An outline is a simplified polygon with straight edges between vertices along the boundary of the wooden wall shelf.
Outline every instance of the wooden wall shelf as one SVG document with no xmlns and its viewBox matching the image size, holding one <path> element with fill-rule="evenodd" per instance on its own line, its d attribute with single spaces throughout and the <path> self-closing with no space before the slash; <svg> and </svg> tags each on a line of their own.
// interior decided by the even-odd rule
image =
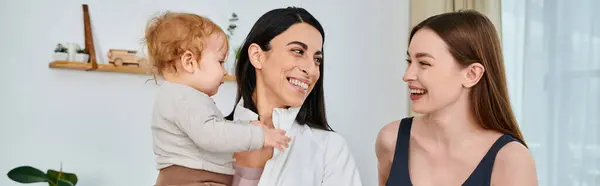
<svg viewBox="0 0 600 186">
<path fill-rule="evenodd" d="M 142 68 L 135 66 L 116 66 L 112 64 L 97 64 L 95 69 L 92 63 L 77 62 L 67 61 L 54 61 L 49 64 L 49 68 L 60 69 L 65 69 L 78 70 L 89 71 L 112 72 L 124 73 L 137 74 L 145 74 L 150 75 L 151 73 L 147 71 Z M 235 81 L 235 76 L 225 75 L 225 81 Z"/>
<path fill-rule="evenodd" d="M 92 36 L 92 30 L 90 20 L 89 12 L 89 8 L 87 4 L 82 5 L 83 10 L 84 32 L 85 44 L 85 48 L 88 49 L 89 55 L 89 62 L 61 61 L 54 61 L 49 64 L 49 68 L 60 69 L 66 69 L 88 71 L 113 72 L 135 74 L 142 74 L 151 75 L 151 72 L 137 66 L 117 66 L 113 64 L 97 64 L 96 53 Z M 224 77 L 224 81 L 235 81 L 236 77 L 228 75 Z"/>
</svg>

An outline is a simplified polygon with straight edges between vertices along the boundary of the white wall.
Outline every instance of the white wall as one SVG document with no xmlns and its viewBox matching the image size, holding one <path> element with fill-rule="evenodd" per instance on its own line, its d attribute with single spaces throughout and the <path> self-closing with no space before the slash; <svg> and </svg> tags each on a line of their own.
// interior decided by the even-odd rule
<svg viewBox="0 0 600 186">
<path fill-rule="evenodd" d="M 15 166 L 32 165 L 43 169 L 56 168 L 63 162 L 65 171 L 76 172 L 80 178 L 80 185 L 94 186 L 115 185 L 153 185 L 157 172 L 154 167 L 149 125 L 155 85 L 143 83 L 150 76 L 48 69 L 53 49 L 58 42 L 76 42 L 83 46 L 82 3 L 89 4 L 97 52 L 100 60 L 105 60 L 104 56 L 109 48 L 141 49 L 139 44 L 147 20 L 158 11 L 168 10 L 193 12 L 207 16 L 224 26 L 231 11 L 235 11 L 241 18 L 234 41 L 240 42 L 258 17 L 270 9 L 292 5 L 305 7 L 321 21 L 326 31 L 326 68 L 324 76 L 328 118 L 333 128 L 345 136 L 358 163 L 365 185 L 377 185 L 377 166 L 374 148 L 375 135 L 384 124 L 408 115 L 405 86 L 401 79 L 405 66 L 403 61 L 406 48 L 408 31 L 408 0 L 391 2 L 348 0 L 308 1 L 292 0 L 284 2 L 274 0 L 234 1 L 181 0 L 177 1 L 137 0 L 120 1 L 112 0 L 74 0 L 52 1 L 19 0 L 0 2 L 0 53 L 2 64 L 0 76 L 0 173 L 4 175 Z M 217 105 L 227 113 L 233 108 L 235 85 L 227 82 L 216 96 Z M 0 176 L 0 185 L 18 185 L 4 176 Z"/>
</svg>

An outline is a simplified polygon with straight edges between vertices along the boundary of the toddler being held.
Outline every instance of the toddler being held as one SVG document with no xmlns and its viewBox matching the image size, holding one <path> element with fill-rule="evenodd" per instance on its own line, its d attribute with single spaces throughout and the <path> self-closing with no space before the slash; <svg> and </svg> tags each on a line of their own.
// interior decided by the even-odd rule
<svg viewBox="0 0 600 186">
<path fill-rule="evenodd" d="M 232 165 L 234 152 L 248 151 L 270 146 L 282 150 L 287 147 L 290 140 L 281 129 L 269 129 L 258 123 L 249 121 L 231 121 L 225 120 L 221 112 L 210 97 L 215 95 L 223 81 L 226 74 L 223 64 L 229 50 L 228 40 L 223 30 L 207 18 L 193 14 L 168 12 L 156 18 L 151 22 L 146 30 L 145 39 L 150 60 L 158 75 L 165 80 L 160 86 L 155 101 L 152 122 L 153 147 L 156 158 L 157 168 L 161 170 L 156 185 L 162 185 L 183 184 L 203 181 L 230 184 L 228 175 L 233 175 Z M 183 175 L 188 173 L 193 175 Z"/>
</svg>

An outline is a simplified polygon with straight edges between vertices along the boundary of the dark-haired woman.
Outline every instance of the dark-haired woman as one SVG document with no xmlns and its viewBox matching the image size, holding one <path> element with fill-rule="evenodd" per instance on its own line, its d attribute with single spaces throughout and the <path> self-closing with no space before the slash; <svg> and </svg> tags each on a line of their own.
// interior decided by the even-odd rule
<svg viewBox="0 0 600 186">
<path fill-rule="evenodd" d="M 235 164 L 234 186 L 358 186 L 362 185 L 355 161 L 343 137 L 331 129 L 326 120 L 323 87 L 323 69 L 324 57 L 323 44 L 325 36 L 322 26 L 309 12 L 301 8 L 290 7 L 272 10 L 260 17 L 251 30 L 242 47 L 236 67 L 237 87 L 238 85 L 237 104 L 227 119 L 240 120 L 259 120 L 267 126 L 283 129 L 292 140 L 289 147 L 282 152 L 268 148 L 235 154 Z"/>
</svg>

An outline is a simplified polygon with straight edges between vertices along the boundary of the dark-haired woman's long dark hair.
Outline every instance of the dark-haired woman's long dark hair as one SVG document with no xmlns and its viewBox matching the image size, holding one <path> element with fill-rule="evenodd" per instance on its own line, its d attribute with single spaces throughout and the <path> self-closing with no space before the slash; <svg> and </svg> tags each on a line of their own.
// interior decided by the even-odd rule
<svg viewBox="0 0 600 186">
<path fill-rule="evenodd" d="M 261 16 L 252 28 L 240 50 L 239 57 L 236 62 L 236 68 L 235 72 L 238 90 L 237 89 L 236 103 L 243 99 L 244 101 L 244 107 L 258 114 L 256 103 L 253 102 L 252 95 L 256 87 L 256 74 L 255 69 L 250 62 L 248 54 L 248 49 L 251 44 L 255 43 L 260 46 L 263 51 L 267 51 L 271 50 L 270 41 L 296 23 L 306 23 L 313 26 L 320 32 L 323 42 L 325 41 L 324 29 L 321 25 L 309 12 L 302 8 L 292 7 L 276 9 L 270 11 Z M 323 65 L 321 62 L 320 71 L 320 76 L 313 89 L 309 94 L 301 108 L 296 118 L 297 122 L 301 124 L 305 124 L 313 128 L 321 129 L 329 131 L 333 131 L 327 121 L 324 101 L 323 80 Z M 232 121 L 235 110 L 225 118 Z"/>
</svg>

